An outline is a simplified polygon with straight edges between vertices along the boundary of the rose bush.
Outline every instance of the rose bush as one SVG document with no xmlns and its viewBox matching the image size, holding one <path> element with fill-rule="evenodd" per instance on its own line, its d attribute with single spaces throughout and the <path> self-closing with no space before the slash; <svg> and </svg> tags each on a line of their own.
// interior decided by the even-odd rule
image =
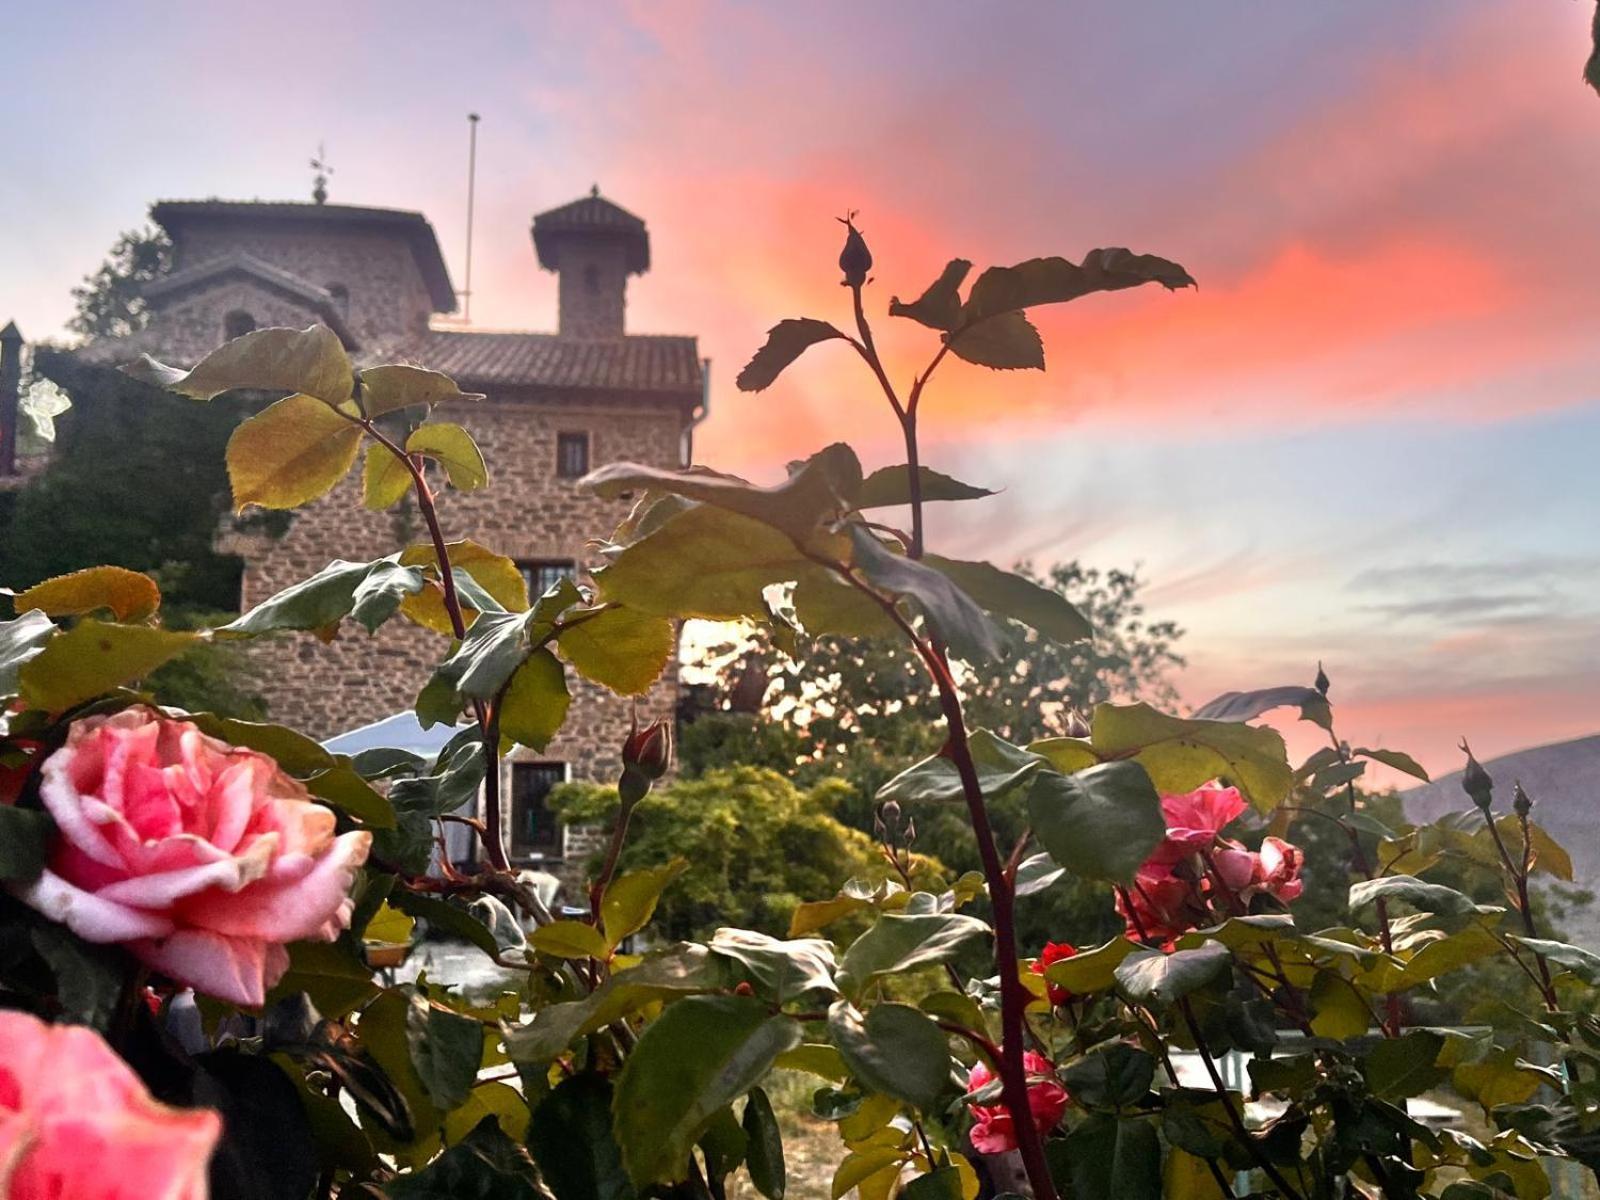
<svg viewBox="0 0 1600 1200">
<path fill-rule="evenodd" d="M 1029 1076 L 1028 1091 L 1030 1112 L 1035 1130 L 1042 1135 L 1052 1131 L 1065 1114 L 1070 1099 L 1067 1091 L 1057 1079 L 1051 1062 L 1036 1052 L 1028 1051 L 1023 1058 Z M 972 1102 L 968 1104 L 974 1122 L 969 1136 L 974 1148 L 981 1154 L 1003 1154 L 1017 1149 L 1018 1141 L 1010 1110 L 1004 1105 Z M 973 1066 L 968 1074 L 967 1091 L 971 1095 L 991 1090 L 998 1078 L 987 1064 L 981 1061 Z"/>
<path fill-rule="evenodd" d="M 222 1131 L 217 1114 L 204 1110 L 177 1110 L 156 1102 L 131 1068 L 92 1031 L 74 1026 L 51 1025 L 25 1013 L 0 1010 L 0 1194 L 11 1200 L 203 1200 L 207 1195 L 207 1163 Z"/>
</svg>

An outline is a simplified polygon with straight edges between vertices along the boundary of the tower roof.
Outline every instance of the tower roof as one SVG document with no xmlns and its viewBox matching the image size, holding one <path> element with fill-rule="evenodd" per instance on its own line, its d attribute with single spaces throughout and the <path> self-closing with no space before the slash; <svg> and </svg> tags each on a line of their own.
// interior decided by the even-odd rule
<svg viewBox="0 0 1600 1200">
<path fill-rule="evenodd" d="M 560 241 L 570 237 L 622 240 L 626 246 L 628 271 L 634 275 L 649 271 L 649 241 L 645 221 L 600 195 L 597 184 L 588 195 L 537 215 L 533 219 L 532 234 L 540 265 L 549 270 L 556 269 L 555 247 Z"/>
<path fill-rule="evenodd" d="M 434 312 L 452 312 L 456 306 L 456 296 L 432 226 L 419 212 L 343 205 L 268 201 L 233 201 L 209 199 L 194 201 L 160 201 L 151 207 L 151 219 L 176 238 L 183 229 L 210 222 L 296 223 L 304 227 L 342 230 L 365 229 L 397 234 L 405 238 L 429 292 Z"/>
</svg>

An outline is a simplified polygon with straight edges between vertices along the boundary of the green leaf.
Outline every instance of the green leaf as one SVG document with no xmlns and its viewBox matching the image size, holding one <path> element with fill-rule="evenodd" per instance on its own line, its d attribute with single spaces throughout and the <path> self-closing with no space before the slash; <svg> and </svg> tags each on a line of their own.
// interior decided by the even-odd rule
<svg viewBox="0 0 1600 1200">
<path fill-rule="evenodd" d="M 85 617 L 71 629 L 51 638 L 19 667 L 20 691 L 29 705 L 54 712 L 64 710 L 143 677 L 177 656 L 203 636 L 198 633 L 165 630 L 145 625 L 116 625 Z"/>
<path fill-rule="evenodd" d="M 758 392 L 770 386 L 806 349 L 820 342 L 833 339 L 842 339 L 845 335 L 825 321 L 805 318 L 783 320 L 769 330 L 767 340 L 736 378 L 736 386 L 741 391 Z"/>
<path fill-rule="evenodd" d="M 935 1169 L 906 1183 L 899 1194 L 905 1200 L 962 1200 L 963 1194 L 960 1170 L 953 1165 Z"/>
<path fill-rule="evenodd" d="M 41 653 L 45 645 L 57 632 L 55 624 L 42 612 L 33 611 L 7 621 L 0 621 L 0 696 L 8 696 L 16 693 L 20 668 L 31 659 Z"/>
<path fill-rule="evenodd" d="M 1433 1031 L 1418 1029 L 1409 1031 L 1400 1038 L 1380 1040 L 1374 1045 L 1362 1064 L 1363 1075 L 1374 1094 L 1387 1099 L 1398 1100 L 1418 1095 L 1438 1085 L 1450 1072 L 1435 1064 L 1444 1043 L 1443 1036 Z"/>
<path fill-rule="evenodd" d="M 1311 1025 L 1313 1032 L 1320 1036 L 1341 1040 L 1352 1039 L 1365 1033 L 1371 1021 L 1371 1013 L 1362 997 L 1353 984 L 1335 971 L 1323 970 L 1317 973 L 1308 998 L 1312 1011 Z"/>
<path fill-rule="evenodd" d="M 1210 982 L 1227 969 L 1232 956 L 1226 947 L 1217 942 L 1208 942 L 1196 948 L 1165 953 L 1158 951 L 1141 950 L 1131 954 L 1116 967 L 1114 973 L 1117 982 L 1130 999 L 1137 1003 L 1168 1004 L 1186 996 Z"/>
<path fill-rule="evenodd" d="M 418 698 L 416 709 L 422 728 L 453 723 L 470 699 L 492 700 L 528 656 L 532 648 L 528 635 L 532 613 L 489 613 L 480 614 L 452 654 L 438 667 Z"/>
<path fill-rule="evenodd" d="M 729 1106 L 718 1111 L 697 1142 L 705 1165 L 707 1178 L 719 1184 L 743 1163 L 749 1139 Z"/>
<path fill-rule="evenodd" d="M 1157 281 L 1170 290 L 1194 285 L 1194 280 L 1178 264 L 1150 255 L 1136 255 L 1121 247 L 1089 251 L 1080 266 L 1058 257 L 1031 259 L 1012 267 L 992 267 L 979 275 L 960 314 L 962 327 L 1007 312 L 1043 304 L 1067 302 L 1094 292 L 1117 290 Z"/>
<path fill-rule="evenodd" d="M 910 474 L 908 465 L 900 464 L 879 469 L 865 478 L 855 505 L 859 509 L 902 506 L 911 504 Z M 979 499 L 996 493 L 992 490 L 964 483 L 922 465 L 918 470 L 920 485 L 920 499 L 924 502 Z"/>
<path fill-rule="evenodd" d="M 607 959 L 610 949 L 605 939 L 592 925 L 576 920 L 558 920 L 536 928 L 528 938 L 528 944 L 537 951 L 554 957 L 570 959 Z"/>
<path fill-rule="evenodd" d="M 1036 630 L 1045 637 L 1060 644 L 1067 644 L 1091 637 L 1094 631 L 1087 619 L 1061 594 L 1014 573 L 1001 570 L 985 562 L 966 562 L 929 555 L 923 560 L 947 576 L 991 614 L 1015 620 Z"/>
<path fill-rule="evenodd" d="M 721 927 L 708 945 L 713 955 L 730 961 L 740 981 L 751 983 L 761 995 L 770 996 L 781 1005 L 811 992 L 838 993 L 833 977 L 837 969 L 833 946 L 826 940 L 814 938 L 779 939 L 754 931 Z"/>
<path fill-rule="evenodd" d="M 393 807 L 386 797 L 377 791 L 350 766 L 339 765 L 311 776 L 304 781 L 310 793 L 370 829 L 394 829 L 398 822 Z"/>
<path fill-rule="evenodd" d="M 1245 692 L 1225 692 L 1196 710 L 1194 716 L 1201 719 L 1242 722 L 1250 721 L 1266 712 L 1279 707 L 1300 707 L 1303 714 L 1307 711 L 1317 712 L 1326 707 L 1326 700 L 1317 689 L 1298 685 L 1286 685 Z"/>
<path fill-rule="evenodd" d="M 1393 769 L 1427 782 L 1430 778 L 1426 770 L 1409 755 L 1399 751 L 1383 749 L 1357 748 L 1350 752 L 1355 756 L 1367 758 L 1381 763 Z"/>
<path fill-rule="evenodd" d="M 462 602 L 470 611 L 466 614 L 469 624 L 476 611 L 523 612 L 529 607 L 526 583 L 514 561 L 469 540 L 446 543 L 447 554 Z M 398 556 L 402 565 L 426 567 L 431 577 L 422 591 L 404 601 L 402 611 L 410 619 L 438 633 L 453 636 L 453 625 L 443 603 L 437 556 L 431 542 L 409 547 Z M 468 583 L 476 585 L 478 596 L 476 604 L 467 597 Z M 487 604 L 485 596 L 495 603 Z"/>
<path fill-rule="evenodd" d="M 747 1139 L 747 1167 L 753 1186 L 768 1200 L 784 1200 L 787 1180 L 785 1159 L 781 1131 L 768 1096 L 762 1088 L 756 1087 L 750 1091 L 743 1114 L 742 1123 Z"/>
<path fill-rule="evenodd" d="M 968 734 L 968 748 L 974 764 L 983 796 L 992 802 L 1035 777 L 1046 765 L 1039 756 L 1012 744 L 985 729 L 977 729 Z M 954 762 L 944 754 L 932 756 L 906 769 L 883 785 L 875 795 L 879 802 L 894 800 L 904 804 L 954 804 L 964 800 L 964 789 Z"/>
<path fill-rule="evenodd" d="M 607 888 L 601 902 L 601 913 L 607 945 L 614 948 L 627 937 L 643 928 L 653 915 L 661 894 L 669 884 L 688 868 L 688 860 L 680 857 L 660 866 L 633 871 L 614 880 Z"/>
<path fill-rule="evenodd" d="M 813 637 L 828 635 L 885 640 L 903 639 L 903 631 L 874 596 L 845 581 L 834 571 L 808 566 L 798 572 L 793 594 L 794 616 L 806 633 Z"/>
<path fill-rule="evenodd" d="M 949 961 L 969 945 L 990 935 L 989 926 L 975 918 L 953 913 L 908 914 L 885 913 L 847 949 L 841 961 L 837 982 L 847 995 L 857 997 L 877 978 L 906 971 L 921 966 Z"/>
<path fill-rule="evenodd" d="M 1143 766 L 1131 760 L 1101 763 L 1069 776 L 1047 770 L 1036 775 L 1028 794 L 1028 811 L 1034 832 L 1055 862 L 1079 877 L 1126 883 L 1167 833 L 1160 798 Z"/>
<path fill-rule="evenodd" d="M 998 659 L 1003 654 L 1003 641 L 999 632 L 979 606 L 947 574 L 921 562 L 893 552 L 864 527 L 853 523 L 848 527 L 854 550 L 854 564 L 874 586 L 895 596 L 912 598 L 926 617 L 932 629 L 956 657 L 972 664 Z"/>
<path fill-rule="evenodd" d="M 370 634 L 397 611 L 405 598 L 422 590 L 424 575 L 419 567 L 402 565 L 393 556 L 370 562 L 351 562 L 337 558 L 312 576 L 278 592 L 222 628 L 221 634 L 258 636 L 280 630 L 321 631 L 333 629 L 346 615 L 355 618 Z"/>
<path fill-rule="evenodd" d="M 257 330 L 229 342 L 204 357 L 190 372 L 163 365 L 147 355 L 122 370 L 135 378 L 204 402 L 225 391 L 241 389 L 306 393 L 327 405 L 338 405 L 351 397 L 354 380 L 351 364 L 337 335 L 324 325 L 314 325 L 306 329 L 272 328 Z"/>
<path fill-rule="evenodd" d="M 1477 1101 L 1486 1111 L 1501 1105 L 1525 1103 L 1542 1086 L 1561 1083 L 1560 1077 L 1553 1071 L 1522 1060 L 1513 1049 L 1493 1048 L 1478 1061 L 1464 1062 L 1455 1066 L 1451 1075 L 1452 1086 L 1464 1096 Z"/>
<path fill-rule="evenodd" d="M 35 609 L 51 617 L 76 615 L 106 610 L 119 622 L 140 622 L 153 615 L 161 603 L 161 593 L 155 582 L 147 575 L 116 566 L 96 566 L 47 579 L 20 592 L 13 599 L 14 610 L 19 616 Z"/>
<path fill-rule="evenodd" d="M 229 439 L 225 454 L 235 510 L 241 512 L 252 503 L 269 509 L 294 509 L 327 493 L 345 477 L 354 461 L 364 432 L 361 428 L 318 399 L 308 394 L 295 394 L 275 403 L 240 424 Z"/>
<path fill-rule="evenodd" d="M 428 922 L 432 930 L 445 932 L 464 939 L 491 956 L 498 956 L 499 948 L 491 931 L 480 921 L 463 909 L 444 901 L 398 888 L 389 898 L 389 903 L 411 916 Z"/>
<path fill-rule="evenodd" d="M 528 1152 L 508 1138 L 495 1117 L 486 1115 L 465 1139 L 448 1149 L 421 1171 L 399 1175 L 383 1186 L 388 1200 L 546 1200 Z"/>
<path fill-rule="evenodd" d="M 1114 1042 L 1097 1048 L 1063 1070 L 1061 1077 L 1075 1101 L 1090 1107 L 1119 1109 L 1136 1105 L 1146 1097 L 1154 1081 L 1155 1060 L 1149 1053 L 1123 1042 Z"/>
<path fill-rule="evenodd" d="M 370 969 L 342 942 L 296 942 L 289 947 L 290 963 L 288 971 L 266 997 L 266 1007 L 271 1008 L 278 1000 L 304 992 L 319 1012 L 331 1019 L 340 1019 L 378 994 Z"/>
<path fill-rule="evenodd" d="M 484 1030 L 480 1021 L 413 995 L 407 1012 L 406 1025 L 412 1065 L 433 1102 L 444 1113 L 464 1103 L 471 1091 L 482 1059 Z"/>
<path fill-rule="evenodd" d="M 892 1172 L 890 1183 L 899 1173 L 904 1163 L 909 1157 L 909 1152 L 892 1146 L 869 1146 L 846 1155 L 840 1163 L 833 1177 L 830 1193 L 832 1200 L 839 1200 L 851 1190 L 881 1174 Z M 874 1190 L 873 1195 L 888 1195 L 890 1188 L 886 1185 L 881 1192 Z"/>
<path fill-rule="evenodd" d="M 892 298 L 888 311 L 891 316 L 907 318 L 934 329 L 948 331 L 954 328 L 960 318 L 961 302 L 959 290 L 972 266 L 972 262 L 961 259 L 953 259 L 946 265 L 941 274 L 918 299 L 908 304 L 901 302 L 898 297 Z"/>
<path fill-rule="evenodd" d="M 1039 852 L 1023 860 L 1019 865 L 1016 872 L 1014 890 L 1016 896 L 1021 897 L 1045 892 L 1065 875 L 1065 870 L 1046 852 Z"/>
<path fill-rule="evenodd" d="M 483 394 L 461 392 L 453 380 L 437 371 L 403 364 L 384 364 L 359 371 L 362 388 L 362 406 L 370 419 L 404 408 L 417 405 L 430 405 L 459 400 L 482 400 Z"/>
<path fill-rule="evenodd" d="M 637 1187 L 681 1180 L 687 1176 L 689 1151 L 716 1113 L 755 1086 L 769 1072 L 776 1056 L 801 1042 L 801 1025 L 790 1017 L 770 1014 L 765 1002 L 748 997 L 702 996 L 677 1001 L 646 1028 L 618 1077 L 614 1106 L 615 1128 L 628 1174 Z"/>
<path fill-rule="evenodd" d="M 528 1129 L 528 1146 L 544 1180 L 556 1200 L 633 1200 L 635 1192 L 622 1165 L 621 1154 L 612 1132 L 612 1088 L 609 1079 L 587 1072 L 564 1079 L 534 1110 Z"/>
<path fill-rule="evenodd" d="M 1121 705 L 1101 704 L 1094 711 L 1090 742 L 1100 759 L 1134 757 L 1146 768 L 1159 793 L 1168 794 L 1187 792 L 1217 777 L 1236 786 L 1259 811 L 1270 811 L 1287 796 L 1294 782 L 1281 735 L 1271 729 L 1234 722 L 1176 718 L 1161 713 L 1146 704 Z"/>
<path fill-rule="evenodd" d="M 608 605 L 587 615 L 581 610 L 568 615 L 556 640 L 562 654 L 582 676 L 623 696 L 643 695 L 661 675 L 677 647 L 676 631 L 668 618 L 620 605 Z"/>
<path fill-rule="evenodd" d="M 585 999 L 549 1005 L 536 1011 L 529 1024 L 505 1030 L 507 1049 L 513 1061 L 523 1066 L 539 1066 L 561 1055 L 572 1041 L 631 1014 L 656 1001 L 714 990 L 722 986 L 725 977 L 721 963 L 713 961 L 704 947 L 682 943 L 646 957 L 639 965 L 613 974 Z"/>
<path fill-rule="evenodd" d="M 202 732 L 232 745 L 260 751 L 277 761 L 282 768 L 291 774 L 303 777 L 336 767 L 340 760 L 312 738 L 284 726 L 266 722 L 255 722 L 226 717 L 210 712 L 184 713 L 175 709 L 165 709 L 168 714 L 194 723 Z"/>
<path fill-rule="evenodd" d="M 1140 951 L 1141 947 L 1125 937 L 1118 937 L 1095 949 L 1081 952 L 1074 956 L 1051 964 L 1045 970 L 1045 979 L 1076 994 L 1085 995 L 1111 988 L 1116 982 L 1115 971 L 1128 957 Z"/>
<path fill-rule="evenodd" d="M 674 494 L 739 513 L 783 531 L 798 541 L 804 541 L 818 526 L 827 524 L 854 508 L 863 482 L 859 460 L 848 445 L 836 442 L 793 467 L 784 483 L 769 487 L 756 486 L 741 478 L 699 467 L 675 471 L 629 462 L 612 463 L 598 468 L 584 479 L 582 487 L 604 498 L 615 498 L 638 491 Z"/>
<path fill-rule="evenodd" d="M 762 590 L 771 584 L 789 582 L 815 567 L 786 534 L 756 519 L 715 505 L 695 504 L 675 514 L 643 538 L 621 551 L 609 565 L 593 573 L 603 598 L 659 616 L 716 620 L 763 619 L 768 613 Z"/>
<path fill-rule="evenodd" d="M 38 809 L 24 808 L 9 804 L 0 804 L 0 881 L 22 884 L 30 883 L 38 878 L 45 865 L 57 830 L 48 812 Z"/>
<path fill-rule="evenodd" d="M 1580 947 L 1557 941 L 1512 935 L 1513 940 L 1549 961 L 1558 965 L 1591 986 L 1600 984 L 1600 955 Z"/>
<path fill-rule="evenodd" d="M 1073 1200 L 1161 1200 L 1162 1192 L 1160 1141 L 1153 1122 L 1147 1118 L 1120 1118 L 1107 1114 L 1094 1114 L 1067 1133 L 1062 1156 L 1068 1163 Z"/>
<path fill-rule="evenodd" d="M 417 427 L 406 440 L 405 448 L 408 453 L 421 455 L 436 460 L 444 467 L 451 486 L 460 491 L 471 491 L 484 487 L 488 480 L 487 468 L 481 451 L 467 430 L 457 424 L 446 422 L 431 422 Z"/>
<path fill-rule="evenodd" d="M 903 1100 L 930 1114 L 939 1111 L 939 1102 L 950 1085 L 951 1067 L 947 1038 L 930 1017 L 915 1008 L 899 1003 L 878 1003 L 864 1015 L 843 998 L 832 1005 L 828 1014 L 829 1036 L 857 1080 L 869 1090 Z"/>
<path fill-rule="evenodd" d="M 34 948 L 45 961 L 56 981 L 56 996 L 65 1019 L 104 1032 L 109 1030 L 135 965 L 119 947 L 87 944 L 60 925 L 45 923 L 30 928 L 29 935 Z"/>
<path fill-rule="evenodd" d="M 1448 916 L 1469 916 L 1479 912 L 1476 903 L 1461 892 L 1443 885 L 1429 883 L 1408 875 L 1397 875 L 1356 882 L 1349 887 L 1348 905 L 1352 914 L 1379 899 L 1390 900 L 1402 900 L 1420 910 Z"/>
<path fill-rule="evenodd" d="M 992 316 L 948 334 L 945 339 L 956 356 L 971 363 L 996 369 L 1044 369 L 1045 363 L 1042 340 L 1038 331 L 1021 311 L 1016 311 Z"/>
<path fill-rule="evenodd" d="M 368 445 L 364 461 L 362 481 L 362 498 L 364 507 L 373 511 L 380 511 L 388 508 L 397 502 L 411 490 L 414 479 L 402 460 L 383 444 L 374 442 Z"/>
<path fill-rule="evenodd" d="M 541 647 L 535 650 L 515 669 L 505 690 L 500 709 L 500 728 L 503 736 L 538 751 L 543 751 L 564 724 L 571 701 L 562 665 L 549 650 Z"/>
</svg>

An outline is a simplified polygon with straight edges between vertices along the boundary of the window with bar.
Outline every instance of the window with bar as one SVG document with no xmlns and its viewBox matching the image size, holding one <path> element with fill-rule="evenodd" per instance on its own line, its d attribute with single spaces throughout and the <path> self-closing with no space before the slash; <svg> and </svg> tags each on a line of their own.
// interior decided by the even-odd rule
<svg viewBox="0 0 1600 1200">
<path fill-rule="evenodd" d="M 589 434 L 585 432 L 563 432 L 558 434 L 557 447 L 557 473 L 560 478 L 577 479 L 589 473 L 590 450 Z"/>
<path fill-rule="evenodd" d="M 527 585 L 530 601 L 538 599 L 563 579 L 575 579 L 577 574 L 575 561 L 568 559 L 548 559 L 544 560 L 520 560 L 517 564 Z"/>
<path fill-rule="evenodd" d="M 566 764 L 557 762 L 512 763 L 511 796 L 511 854 L 515 859 L 560 858 L 564 851 L 562 826 L 548 804 L 548 795 L 555 785 L 565 781 L 567 772 Z"/>
</svg>

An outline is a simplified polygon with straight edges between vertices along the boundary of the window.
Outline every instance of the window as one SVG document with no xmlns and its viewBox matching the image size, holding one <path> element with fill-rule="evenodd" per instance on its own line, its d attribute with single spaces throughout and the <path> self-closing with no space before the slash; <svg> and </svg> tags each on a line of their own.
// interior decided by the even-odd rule
<svg viewBox="0 0 1600 1200">
<path fill-rule="evenodd" d="M 553 559 L 549 560 L 522 560 L 518 564 L 528 588 L 530 599 L 537 600 L 562 580 L 576 578 L 576 565 L 571 559 Z"/>
<path fill-rule="evenodd" d="M 225 317 L 225 338 L 230 340 L 243 336 L 257 329 L 257 323 L 253 315 L 247 311 L 241 310 L 235 310 L 228 313 Z"/>
<path fill-rule="evenodd" d="M 564 849 L 562 826 L 548 805 L 548 796 L 553 786 L 566 780 L 567 770 L 565 763 L 513 763 L 512 768 L 511 797 L 512 805 L 511 854 L 516 859 L 561 857 Z"/>
<path fill-rule="evenodd" d="M 589 473 L 589 436 L 587 432 L 563 432 L 558 434 L 557 449 L 557 473 L 559 477 L 572 479 L 581 477 Z"/>
</svg>

